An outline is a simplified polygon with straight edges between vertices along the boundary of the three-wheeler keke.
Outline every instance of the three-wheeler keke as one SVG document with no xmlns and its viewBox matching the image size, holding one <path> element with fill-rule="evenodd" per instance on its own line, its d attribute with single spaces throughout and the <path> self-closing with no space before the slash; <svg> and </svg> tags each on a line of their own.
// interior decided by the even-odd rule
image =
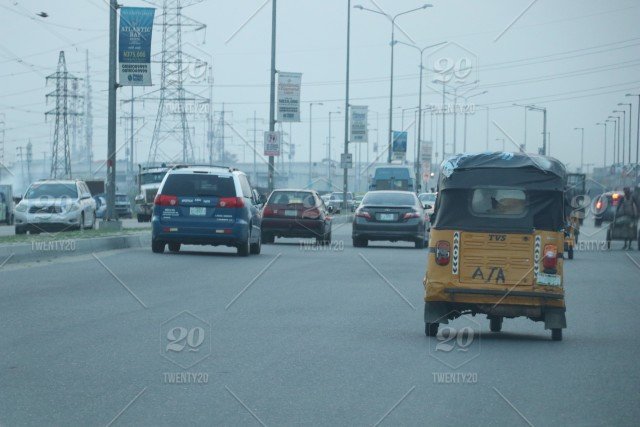
<svg viewBox="0 0 640 427">
<path fill-rule="evenodd" d="M 566 179 L 565 167 L 556 159 L 543 156 L 501 152 L 478 154 L 460 154 L 443 162 L 438 185 L 438 197 L 431 229 L 425 287 L 424 321 L 426 336 L 436 336 L 440 325 L 466 314 L 485 314 L 489 319 L 491 332 L 500 332 L 504 318 L 527 317 L 532 320 L 544 322 L 545 328 L 551 330 L 552 340 L 562 340 L 562 329 L 566 328 L 563 273 L 564 221 L 564 194 Z"/>
</svg>

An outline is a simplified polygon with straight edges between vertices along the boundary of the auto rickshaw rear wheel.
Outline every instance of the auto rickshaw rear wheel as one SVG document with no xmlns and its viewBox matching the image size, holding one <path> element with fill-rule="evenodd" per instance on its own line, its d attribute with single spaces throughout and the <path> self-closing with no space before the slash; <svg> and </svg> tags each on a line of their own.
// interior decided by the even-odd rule
<svg viewBox="0 0 640 427">
<path fill-rule="evenodd" d="M 562 329 L 560 328 L 553 328 L 552 330 L 551 328 L 552 336 L 552 340 L 555 341 L 561 341 L 562 339 Z"/>
<path fill-rule="evenodd" d="M 574 256 L 574 249 L 572 245 L 569 245 L 568 248 L 568 252 L 567 250 L 568 255 L 568 259 L 572 260 Z"/>
<path fill-rule="evenodd" d="M 437 336 L 439 325 L 439 323 L 425 323 L 425 334 L 430 337 Z"/>
<path fill-rule="evenodd" d="M 491 332 L 500 332 L 502 327 L 503 319 L 503 317 L 499 316 L 497 317 L 491 317 L 490 320 L 490 328 Z"/>
</svg>

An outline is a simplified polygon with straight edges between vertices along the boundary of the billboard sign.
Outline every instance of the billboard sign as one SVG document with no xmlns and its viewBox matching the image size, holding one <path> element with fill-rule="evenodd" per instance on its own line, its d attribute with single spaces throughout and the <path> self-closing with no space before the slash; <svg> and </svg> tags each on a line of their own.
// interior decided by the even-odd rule
<svg viewBox="0 0 640 427">
<path fill-rule="evenodd" d="M 119 39 L 119 65 L 120 73 L 119 84 L 125 86 L 151 86 L 151 47 L 152 31 L 155 9 L 153 8 L 129 7 L 121 7 L 120 12 Z"/>
</svg>

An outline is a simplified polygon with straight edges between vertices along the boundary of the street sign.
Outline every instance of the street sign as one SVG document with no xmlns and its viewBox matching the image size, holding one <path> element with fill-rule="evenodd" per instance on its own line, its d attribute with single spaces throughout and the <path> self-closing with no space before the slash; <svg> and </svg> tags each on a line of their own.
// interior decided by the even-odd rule
<svg viewBox="0 0 640 427">
<path fill-rule="evenodd" d="M 352 155 L 351 153 L 341 153 L 341 164 L 340 168 L 343 169 L 351 169 L 353 168 Z"/>
<path fill-rule="evenodd" d="M 407 132 L 405 131 L 399 132 L 401 131 L 393 131 L 392 154 L 392 158 L 395 160 L 403 160 L 406 158 L 407 144 Z"/>
<path fill-rule="evenodd" d="M 368 106 L 351 106 L 351 118 L 350 137 L 349 141 L 352 143 L 359 143 L 368 141 Z"/>
<path fill-rule="evenodd" d="M 151 86 L 151 71 L 150 67 L 151 51 L 151 40 L 155 8 L 121 7 L 120 12 L 119 39 L 119 55 L 120 75 L 119 84 L 123 86 Z"/>
<path fill-rule="evenodd" d="M 277 131 L 272 132 L 266 131 L 264 134 L 264 156 L 279 156 L 281 153 L 281 132 Z"/>
<path fill-rule="evenodd" d="M 433 143 L 432 141 L 422 141 L 421 144 L 420 162 L 428 162 L 430 163 L 432 159 L 432 155 Z"/>
<path fill-rule="evenodd" d="M 278 84 L 277 107 L 277 122 L 300 122 L 300 101 L 301 73 L 282 72 L 278 72 Z"/>
</svg>

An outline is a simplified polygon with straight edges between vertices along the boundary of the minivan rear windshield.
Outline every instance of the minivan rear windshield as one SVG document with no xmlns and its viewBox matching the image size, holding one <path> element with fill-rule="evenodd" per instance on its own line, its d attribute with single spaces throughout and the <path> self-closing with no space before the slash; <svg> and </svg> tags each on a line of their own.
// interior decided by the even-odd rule
<svg viewBox="0 0 640 427">
<path fill-rule="evenodd" d="M 180 197 L 235 197 L 236 195 L 233 177 L 226 177 L 214 175 L 188 174 L 172 174 L 167 177 L 162 190 L 162 194 L 173 195 Z"/>
</svg>

